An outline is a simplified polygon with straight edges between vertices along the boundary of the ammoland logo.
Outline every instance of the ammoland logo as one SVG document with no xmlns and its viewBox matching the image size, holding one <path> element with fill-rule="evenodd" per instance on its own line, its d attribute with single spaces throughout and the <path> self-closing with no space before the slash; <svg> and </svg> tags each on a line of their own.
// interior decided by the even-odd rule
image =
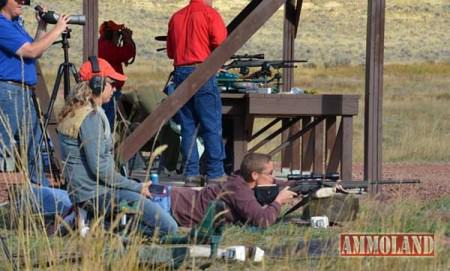
<svg viewBox="0 0 450 271">
<path fill-rule="evenodd" d="M 352 233 L 340 234 L 339 245 L 340 255 L 348 257 L 363 256 L 367 256 L 384 257 L 388 256 L 401 257 L 405 256 L 409 257 L 413 257 L 417 256 L 422 257 L 431 257 L 435 256 L 435 249 L 434 234 L 428 233 L 408 233 L 386 234 L 353 233 Z"/>
</svg>

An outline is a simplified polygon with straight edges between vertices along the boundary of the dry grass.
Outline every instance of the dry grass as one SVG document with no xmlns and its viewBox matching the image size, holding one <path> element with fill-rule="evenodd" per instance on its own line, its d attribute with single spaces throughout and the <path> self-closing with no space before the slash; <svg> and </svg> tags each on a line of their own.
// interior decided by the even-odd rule
<svg viewBox="0 0 450 271">
<path fill-rule="evenodd" d="M 211 270 L 293 270 L 349 270 L 447 270 L 450 257 L 447 238 L 450 234 L 449 208 L 450 202 L 448 197 L 430 201 L 418 201 L 398 194 L 396 199 L 386 202 L 366 198 L 362 202 L 362 209 L 356 221 L 323 230 L 317 230 L 307 227 L 302 227 L 291 224 L 277 224 L 264 230 L 245 227 L 227 227 L 222 246 L 236 245 L 259 246 L 265 250 L 267 255 L 263 264 L 245 263 L 228 263 L 217 261 L 213 263 Z M 21 256 L 21 269 L 78 270 L 136 270 L 144 268 L 139 265 L 138 255 L 143 239 L 134 238 L 130 246 L 124 247 L 117 235 L 111 235 L 98 228 L 93 230 L 84 240 L 76 234 L 65 237 L 47 237 L 38 223 L 33 227 L 29 227 L 35 223 L 23 215 L 19 220 L 19 227 L 8 231 L 2 230 L 1 234 L 8 234 L 7 244 L 12 253 Z M 303 252 L 294 249 L 301 240 L 324 239 L 337 240 L 339 233 L 351 233 L 351 232 L 384 233 L 402 232 L 407 233 L 430 232 L 435 234 L 437 256 L 429 258 L 382 258 L 376 257 L 354 258 L 344 258 L 337 256 L 337 249 L 334 245 L 320 257 L 309 257 Z M 293 254 L 282 256 L 271 253 L 279 246 L 285 246 Z M 12 270 L 4 257 L 0 257 L 0 270 Z M 192 265 L 195 262 L 191 259 L 186 262 L 185 267 Z M 46 268 L 48 261 L 54 264 Z M 5 213 L 0 217 L 5 218 Z"/>
<path fill-rule="evenodd" d="M 364 63 L 367 15 L 367 1 L 321 0 L 304 1 L 299 32 L 295 49 L 297 58 L 308 59 L 310 64 L 316 66 L 356 65 Z M 446 0 L 407 1 L 403 0 L 386 1 L 385 59 L 387 63 L 412 63 L 426 61 L 450 61 L 449 45 L 450 37 L 447 33 L 450 17 L 450 6 Z M 110 19 L 126 24 L 133 30 L 138 50 L 136 64 L 143 66 L 148 73 L 170 68 L 170 62 L 163 53 L 156 53 L 157 48 L 164 47 L 164 43 L 155 41 L 153 37 L 166 34 L 169 18 L 173 12 L 186 4 L 187 0 L 168 1 L 132 0 L 99 1 L 99 22 Z M 268 58 L 280 58 L 282 54 L 283 9 L 280 9 L 240 51 L 248 53 L 265 53 Z M 216 0 L 214 4 L 224 17 L 225 23 L 229 23 L 249 1 Z M 82 14 L 82 1 L 55 1 L 43 0 L 39 2 L 46 5 L 52 10 L 74 14 Z M 80 26 L 73 26 L 70 54 L 73 62 L 78 66 L 81 61 L 82 34 Z M 53 66 L 63 60 L 61 50 L 56 45 L 42 60 L 45 67 L 56 70 Z M 25 8 L 27 27 L 34 32 L 35 25 L 31 8 Z"/>
<path fill-rule="evenodd" d="M 450 6 L 446 0 L 395 0 L 386 2 L 386 60 L 383 111 L 384 135 L 383 155 L 385 161 L 450 162 L 450 125 L 448 121 L 450 114 L 449 102 L 450 98 L 450 60 L 448 26 L 450 22 Z M 249 229 L 233 227 L 227 229 L 224 243 L 228 245 L 235 244 L 254 244 L 269 248 L 278 245 L 297 242 L 301 238 L 335 238 L 339 232 L 434 232 L 439 241 L 437 245 L 437 257 L 430 259 L 379 259 L 375 258 L 347 259 L 328 257 L 316 259 L 305 257 L 268 259 L 261 265 L 216 263 L 212 268 L 219 270 L 234 270 L 243 269 L 262 270 L 448 270 L 450 254 L 445 242 L 450 234 L 448 215 L 450 204 L 448 197 L 435 201 L 419 201 L 400 197 L 387 203 L 369 200 L 364 202 L 362 212 L 356 222 L 326 231 L 315 231 L 290 225 L 278 225 L 263 232 L 253 232 Z M 297 58 L 309 59 L 308 67 L 301 67 L 297 72 L 295 85 L 307 89 L 313 89 L 321 93 L 343 93 L 364 95 L 364 69 L 366 18 L 367 1 L 336 1 L 313 0 L 305 1 L 296 52 Z M 112 0 L 100 2 L 100 21 L 113 18 L 133 28 L 138 47 L 138 56 L 135 64 L 126 70 L 130 78 L 127 87 L 161 89 L 170 70 L 170 62 L 161 54 L 154 50 L 164 45 L 154 41 L 153 37 L 165 33 L 169 15 L 187 1 L 175 1 Z M 31 269 L 33 260 L 43 263 L 63 250 L 84 255 L 81 264 L 68 263 L 50 267 L 54 270 L 93 270 L 97 269 L 124 270 L 137 270 L 136 246 L 117 257 L 108 257 L 103 254 L 103 247 L 119 248 L 117 239 L 93 236 L 83 240 L 76 236 L 65 238 L 47 238 L 40 227 L 36 226 L 34 230 L 23 227 L 7 232 L 11 237 L 8 244 L 25 257 L 25 269 Z M 249 53 L 263 52 L 270 58 L 281 57 L 282 13 L 281 9 L 241 51 Z M 41 61 L 48 84 L 52 86 L 57 66 L 62 60 L 62 50 L 55 45 Z M 360 101 L 360 113 L 355 122 L 354 161 L 362 161 L 363 111 L 363 100 Z M 228 23 L 248 1 L 233 1 L 217 0 L 216 5 Z M 40 1 L 58 12 L 81 13 L 81 1 L 45 1 Z M 81 61 L 81 28 L 74 25 L 71 42 L 71 60 L 78 66 Z M 0 270 L 12 270 L 3 260 L 0 265 Z M 27 11 L 27 21 L 32 22 L 31 12 Z"/>
</svg>

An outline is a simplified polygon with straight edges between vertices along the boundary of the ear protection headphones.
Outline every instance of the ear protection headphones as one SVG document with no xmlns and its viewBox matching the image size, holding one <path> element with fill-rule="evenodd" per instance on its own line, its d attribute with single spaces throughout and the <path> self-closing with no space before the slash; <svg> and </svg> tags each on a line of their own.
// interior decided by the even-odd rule
<svg viewBox="0 0 450 271">
<path fill-rule="evenodd" d="M 99 75 L 94 75 L 89 81 L 89 86 L 92 90 L 93 94 L 96 96 L 100 96 L 103 91 L 106 84 L 106 82 L 105 78 Z M 100 73 L 100 70 L 98 60 L 96 56 L 89 56 L 89 60 L 91 64 L 92 69 L 92 73 Z"/>
</svg>

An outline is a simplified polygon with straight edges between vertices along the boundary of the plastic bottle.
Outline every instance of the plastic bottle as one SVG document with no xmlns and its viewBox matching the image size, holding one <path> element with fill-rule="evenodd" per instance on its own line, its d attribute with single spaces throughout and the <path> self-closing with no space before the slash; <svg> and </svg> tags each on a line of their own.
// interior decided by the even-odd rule
<svg viewBox="0 0 450 271">
<path fill-rule="evenodd" d="M 154 184 L 159 184 L 159 177 L 157 172 L 151 172 L 150 179 L 153 185 Z"/>
</svg>

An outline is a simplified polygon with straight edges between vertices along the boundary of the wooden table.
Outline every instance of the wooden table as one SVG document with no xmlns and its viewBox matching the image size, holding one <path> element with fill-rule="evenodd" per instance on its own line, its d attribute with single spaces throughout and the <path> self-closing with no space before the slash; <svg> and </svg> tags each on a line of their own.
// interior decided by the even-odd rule
<svg viewBox="0 0 450 271">
<path fill-rule="evenodd" d="M 231 128 L 232 132 L 224 130 L 224 134 L 228 134 L 233 142 L 233 163 L 234 169 L 238 169 L 244 154 L 248 151 L 255 151 L 290 127 L 301 122 L 303 129 L 287 141 L 282 143 L 279 149 L 275 148 L 274 154 L 286 146 L 302 137 L 301 149 L 296 152 L 301 158 L 301 165 L 293 165 L 292 167 L 319 173 L 328 172 L 338 172 L 340 164 L 341 179 L 351 180 L 353 125 L 353 116 L 358 115 L 358 105 L 359 95 L 312 95 L 302 94 L 298 95 L 284 94 L 256 94 L 222 93 L 222 111 L 224 120 Z M 283 122 L 282 127 L 265 138 L 249 150 L 247 144 L 280 121 Z M 255 118 L 270 118 L 275 119 L 258 131 L 253 131 Z"/>
</svg>

